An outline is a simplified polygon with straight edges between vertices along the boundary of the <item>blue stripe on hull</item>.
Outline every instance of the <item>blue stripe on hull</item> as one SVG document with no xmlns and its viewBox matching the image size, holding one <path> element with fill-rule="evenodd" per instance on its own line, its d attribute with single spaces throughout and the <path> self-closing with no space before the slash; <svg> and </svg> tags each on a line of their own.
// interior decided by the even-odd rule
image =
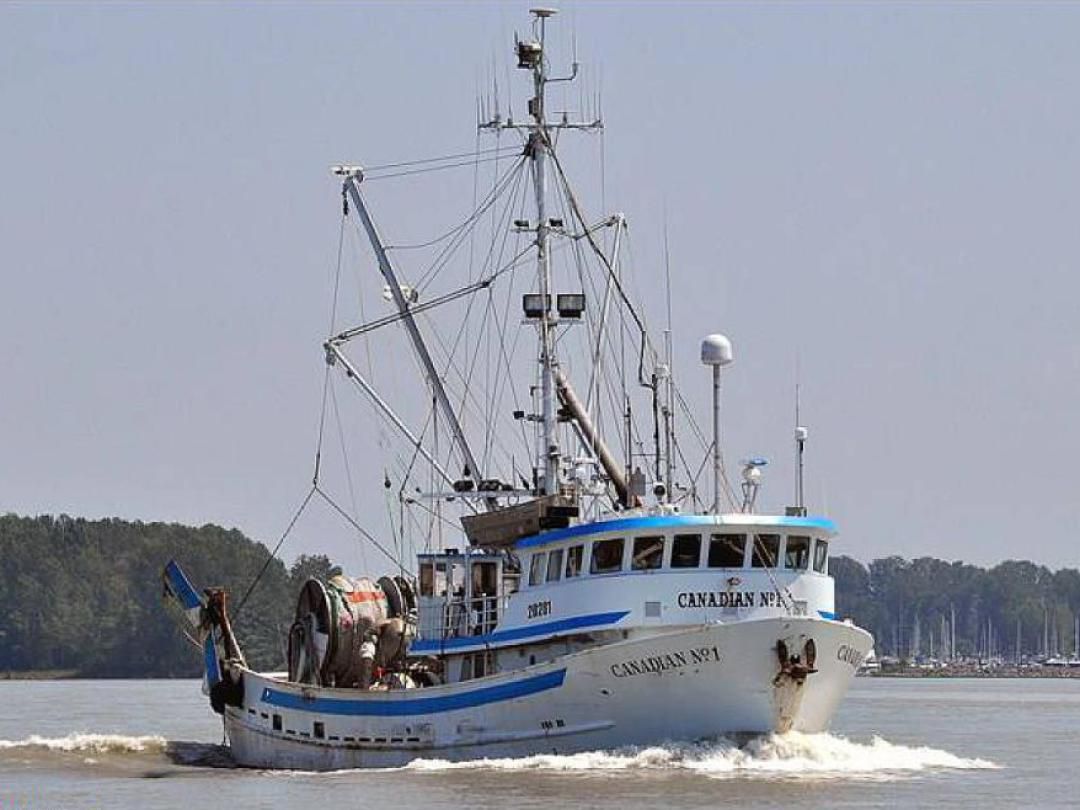
<svg viewBox="0 0 1080 810">
<path fill-rule="evenodd" d="M 561 687 L 565 679 L 566 669 L 555 671 L 515 681 L 452 695 L 406 699 L 383 699 L 381 695 L 359 700 L 355 699 L 321 698 L 306 699 L 300 695 L 267 688 L 263 690 L 262 702 L 277 707 L 333 715 L 360 716 L 404 716 L 437 713 L 469 708 L 523 697 Z"/>
<path fill-rule="evenodd" d="M 444 639 L 419 640 L 410 645 L 410 652 L 416 654 L 455 651 L 466 648 L 487 646 L 541 637 L 567 631 L 598 627 L 616 623 L 628 615 L 629 611 L 617 611 L 579 616 L 527 626 L 495 631 L 486 635 L 455 637 Z"/>
</svg>

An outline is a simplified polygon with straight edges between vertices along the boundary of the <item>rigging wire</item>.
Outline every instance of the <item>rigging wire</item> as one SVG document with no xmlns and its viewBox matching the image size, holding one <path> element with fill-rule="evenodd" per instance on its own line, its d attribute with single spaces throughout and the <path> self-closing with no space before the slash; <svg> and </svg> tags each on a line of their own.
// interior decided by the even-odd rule
<svg viewBox="0 0 1080 810">
<path fill-rule="evenodd" d="M 377 171 L 395 168 L 408 167 L 465 158 L 469 158 L 487 154 L 496 153 L 505 149 L 498 145 L 492 148 L 452 154 L 443 156 L 403 161 L 364 167 L 365 174 L 370 171 Z"/>
<path fill-rule="evenodd" d="M 329 324 L 328 334 L 333 334 L 336 325 L 340 280 L 343 262 L 343 254 L 344 240 L 346 231 L 345 224 L 348 212 L 348 199 L 343 188 L 342 194 L 343 212 L 339 227 L 336 264 Z M 330 383 L 330 366 L 326 365 L 324 374 L 317 442 L 313 475 L 313 484 L 317 483 L 320 472 L 328 390 Z"/>
<path fill-rule="evenodd" d="M 516 187 L 520 181 L 527 158 L 522 157 L 516 164 L 508 168 L 493 190 L 485 199 L 481 207 L 472 213 L 461 226 L 469 225 L 469 230 L 458 233 L 455 237 L 434 259 L 414 286 L 422 293 L 446 265 L 460 246 L 464 235 L 471 234 L 473 229 L 487 210 L 492 210 L 493 216 L 497 215 L 495 204 L 512 184 Z"/>
<path fill-rule="evenodd" d="M 345 474 L 347 487 L 354 514 L 358 515 L 359 511 L 356 496 L 351 466 L 345 440 L 345 436 L 336 395 L 336 388 L 331 384 L 330 396 L 336 425 L 338 430 L 340 447 Z M 362 544 L 360 548 L 361 564 L 363 570 L 367 570 L 367 559 Z"/>
<path fill-rule="evenodd" d="M 652 386 L 644 377 L 644 363 L 647 349 L 652 348 L 644 322 L 629 298 L 621 281 L 614 272 L 610 262 L 590 232 L 579 204 L 569 185 L 568 179 L 556 154 L 553 150 L 549 153 L 557 170 L 572 210 L 585 232 L 586 239 L 613 279 L 615 287 L 627 310 L 637 326 L 640 334 L 640 345 L 638 369 L 638 383 L 646 388 Z"/>
<path fill-rule="evenodd" d="M 430 300 L 410 306 L 409 314 L 416 315 L 474 293 L 489 287 L 504 274 L 517 269 L 519 261 L 528 249 L 516 255 L 505 265 L 489 276 L 471 284 Z M 394 312 L 367 323 L 348 329 L 335 336 L 333 340 L 344 342 L 352 338 L 397 322 L 405 318 L 405 313 Z"/>
<path fill-rule="evenodd" d="M 524 158 L 519 163 L 509 167 L 505 173 L 493 183 L 493 188 L 479 204 L 473 202 L 473 211 L 460 223 L 436 238 L 420 243 L 389 245 L 385 249 L 399 251 L 406 250 L 421 249 L 433 246 L 456 235 L 465 228 L 476 223 L 498 200 L 505 182 L 509 182 L 514 174 L 524 165 Z M 418 283 L 418 287 L 424 285 L 429 268 Z M 470 227 L 468 234 L 474 234 L 474 229 Z M 471 253 L 468 265 L 472 265 Z M 437 262 L 442 254 L 434 260 Z"/>
<path fill-rule="evenodd" d="M 515 154 L 503 154 L 485 158 L 481 160 L 468 160 L 452 163 L 383 174 L 364 174 L 364 179 L 369 181 L 389 179 L 465 167 L 473 166 L 477 163 L 495 162 L 519 156 Z"/>
<path fill-rule="evenodd" d="M 270 564 L 276 557 L 283 544 L 318 488 L 318 484 L 313 484 L 272 551 L 242 597 L 233 613 L 234 622 L 238 620 L 248 599 L 263 576 Z"/>
<path fill-rule="evenodd" d="M 315 492 L 344 519 L 365 538 L 390 560 L 397 567 L 401 568 L 401 561 L 396 558 L 365 529 L 351 516 L 324 490 L 316 484 L 309 495 L 308 500 Z"/>
</svg>

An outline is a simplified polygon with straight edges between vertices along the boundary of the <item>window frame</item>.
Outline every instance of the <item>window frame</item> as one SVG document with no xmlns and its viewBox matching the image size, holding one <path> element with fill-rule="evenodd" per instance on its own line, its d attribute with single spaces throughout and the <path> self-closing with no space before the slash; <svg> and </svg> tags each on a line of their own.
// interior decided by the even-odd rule
<svg viewBox="0 0 1080 810">
<path fill-rule="evenodd" d="M 548 557 L 547 550 L 535 552 L 531 555 L 528 579 L 528 587 L 535 587 L 544 584 Z"/>
<path fill-rule="evenodd" d="M 584 574 L 585 548 L 585 544 L 581 543 L 566 548 L 563 580 L 580 577 Z M 576 557 L 576 568 L 571 574 L 571 560 Z"/>
<path fill-rule="evenodd" d="M 809 571 L 811 565 L 813 553 L 813 538 L 809 535 L 787 535 L 784 539 L 782 556 L 784 569 L 796 571 Z M 790 553 L 791 543 L 793 540 L 798 541 L 805 541 L 805 550 L 804 565 L 800 566 L 790 564 Z"/>
<path fill-rule="evenodd" d="M 712 569 L 731 569 L 735 568 L 742 569 L 746 567 L 747 544 L 748 533 L 744 531 L 742 532 L 714 532 L 709 534 L 709 545 L 703 554 L 705 567 Z M 741 560 L 737 566 L 731 565 L 712 565 L 712 552 L 713 544 L 723 538 L 737 538 L 741 538 Z"/>
<path fill-rule="evenodd" d="M 751 547 L 751 568 L 779 570 L 782 559 L 781 555 L 783 535 L 773 532 L 754 532 Z M 775 554 L 772 564 L 768 565 L 769 560 L 762 555 L 760 564 L 758 564 L 759 556 L 759 549 L 766 550 L 766 542 L 770 543 L 775 539 Z"/>
<path fill-rule="evenodd" d="M 549 550 L 548 554 L 548 559 L 546 567 L 545 581 L 549 583 L 554 582 L 559 582 L 562 578 L 562 573 L 564 556 L 564 547 L 560 547 Z M 557 561 L 553 572 L 552 566 Z"/>
<path fill-rule="evenodd" d="M 695 533 L 677 533 L 672 535 L 672 541 L 670 549 L 669 566 L 672 569 L 697 569 L 701 567 L 703 554 L 702 553 L 702 534 L 699 532 Z M 696 540 L 697 546 L 696 555 L 696 559 L 693 565 L 675 565 L 676 553 L 675 548 L 680 539 L 689 539 Z"/>
<path fill-rule="evenodd" d="M 589 561 L 589 575 L 602 575 L 618 573 L 624 570 L 625 555 L 627 546 L 625 537 L 621 536 L 592 541 L 590 548 Z M 598 547 L 611 545 L 618 543 L 619 551 L 617 566 L 606 570 L 596 570 L 596 554 Z"/>
<path fill-rule="evenodd" d="M 657 535 L 648 535 L 634 536 L 631 546 L 630 563 L 630 571 L 652 571 L 662 569 L 667 545 L 666 542 L 666 535 L 659 534 Z M 638 547 L 639 543 L 654 543 L 659 540 L 659 554 L 655 565 L 637 565 Z M 655 555 L 655 547 L 650 553 Z"/>
<path fill-rule="evenodd" d="M 812 563 L 812 570 L 816 573 L 828 576 L 829 553 L 828 555 L 829 540 L 825 538 L 815 538 Z M 821 566 L 819 569 L 819 561 Z M 819 549 L 821 550 L 820 556 Z"/>
</svg>

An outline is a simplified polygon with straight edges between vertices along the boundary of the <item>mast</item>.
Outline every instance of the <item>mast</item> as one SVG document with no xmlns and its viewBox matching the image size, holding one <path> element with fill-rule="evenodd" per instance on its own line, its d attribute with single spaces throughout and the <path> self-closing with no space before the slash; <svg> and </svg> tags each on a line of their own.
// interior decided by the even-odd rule
<svg viewBox="0 0 1080 810">
<path fill-rule="evenodd" d="M 555 366 L 553 328 L 551 313 L 551 267 L 548 247 L 549 227 L 546 210 L 546 160 L 550 145 L 545 119 L 546 62 L 544 56 L 546 19 L 556 12 L 548 9 L 532 9 L 539 31 L 539 51 L 521 62 L 527 62 L 533 73 L 535 95 L 528 105 L 533 121 L 526 148 L 531 160 L 537 212 L 536 242 L 539 291 L 542 308 L 539 324 L 541 395 L 541 430 L 540 459 L 543 469 L 542 486 L 544 495 L 552 495 L 558 492 L 560 450 L 558 444 L 555 401 Z M 519 55 L 523 53 L 519 46 Z"/>
<path fill-rule="evenodd" d="M 529 121 L 516 122 L 510 117 L 504 119 L 496 112 L 494 119 L 480 124 L 480 130 L 517 130 L 526 136 L 525 155 L 530 159 L 537 217 L 536 231 L 538 295 L 526 297 L 538 300 L 538 312 L 534 317 L 538 326 L 540 397 L 538 465 L 541 475 L 538 489 L 546 496 L 559 493 L 561 451 L 558 439 L 558 389 L 556 378 L 558 364 L 555 352 L 555 330 L 559 321 L 552 313 L 552 302 L 557 298 L 553 291 L 549 243 L 552 223 L 547 214 L 547 163 L 553 152 L 550 131 L 566 129 L 593 130 L 603 128 L 600 121 L 571 121 L 564 112 L 559 120 L 548 122 L 545 117 L 545 95 L 548 84 L 575 80 L 578 72 L 578 62 L 572 62 L 570 75 L 554 78 L 549 76 L 545 50 L 546 20 L 558 12 L 548 8 L 532 8 L 534 39 L 516 41 L 517 68 L 532 71 L 534 96 L 528 102 Z"/>
</svg>

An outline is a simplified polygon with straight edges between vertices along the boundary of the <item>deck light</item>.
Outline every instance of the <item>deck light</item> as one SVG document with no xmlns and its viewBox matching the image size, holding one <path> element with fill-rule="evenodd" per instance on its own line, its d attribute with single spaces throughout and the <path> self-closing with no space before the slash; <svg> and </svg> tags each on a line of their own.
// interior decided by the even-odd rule
<svg viewBox="0 0 1080 810">
<path fill-rule="evenodd" d="M 533 319 L 538 319 L 544 317 L 545 313 L 550 310 L 551 302 L 551 298 L 550 294 L 543 295 L 537 293 L 523 294 L 523 309 L 526 318 Z"/>
<path fill-rule="evenodd" d="M 581 293 L 575 293 L 571 294 L 558 294 L 556 298 L 556 306 L 560 317 L 577 319 L 580 318 L 585 307 L 585 296 Z"/>
</svg>

